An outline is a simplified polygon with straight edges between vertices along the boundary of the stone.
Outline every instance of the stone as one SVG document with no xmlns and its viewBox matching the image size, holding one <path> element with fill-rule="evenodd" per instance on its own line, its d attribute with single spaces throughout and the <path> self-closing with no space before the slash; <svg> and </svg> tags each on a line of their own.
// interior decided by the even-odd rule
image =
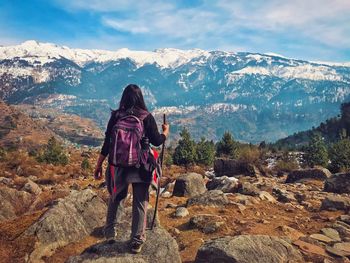
<svg viewBox="0 0 350 263">
<path fill-rule="evenodd" d="M 174 238 L 162 227 L 157 227 L 150 231 L 146 231 L 147 240 L 142 248 L 142 251 L 138 254 L 130 254 L 129 237 L 130 232 L 128 231 L 121 237 L 118 236 L 115 242 L 110 243 L 106 241 L 99 243 L 88 248 L 80 255 L 71 257 L 65 262 L 70 263 L 115 263 L 113 262 L 122 263 L 142 263 L 165 262 L 181 263 L 181 260 L 178 246 Z M 131 228 L 125 226 L 123 227 L 126 229 Z"/>
<path fill-rule="evenodd" d="M 2 177 L 0 177 L 0 183 L 1 183 L 8 186 L 13 185 L 14 182 L 12 178 Z"/>
<path fill-rule="evenodd" d="M 0 187 L 0 221 L 15 218 L 19 213 L 23 211 L 23 212 L 27 210 L 33 200 L 32 195 L 24 191 L 19 191 L 15 189 L 4 186 L 5 187 Z"/>
<path fill-rule="evenodd" d="M 276 201 L 276 199 L 269 193 L 265 191 L 260 191 L 259 194 L 259 198 L 263 201 L 267 201 L 273 203 L 277 202 Z"/>
<path fill-rule="evenodd" d="M 326 251 L 331 254 L 339 257 L 345 257 L 345 253 L 343 251 L 333 248 L 335 247 L 330 246 L 326 246 Z"/>
<path fill-rule="evenodd" d="M 293 241 L 295 241 L 302 237 L 306 236 L 301 232 L 291 227 L 283 225 L 284 226 L 280 226 L 276 228 L 283 232 L 282 233 Z"/>
<path fill-rule="evenodd" d="M 204 243 L 199 249 L 196 256 L 195 263 L 233 262 L 240 263 L 257 263 L 264 262 L 275 263 L 292 261 L 295 262 L 302 262 L 302 256 L 298 250 L 294 248 L 291 244 L 282 238 L 264 235 L 239 235 L 234 237 L 228 236 L 209 240 Z"/>
<path fill-rule="evenodd" d="M 188 199 L 186 205 L 187 206 L 197 205 L 208 206 L 222 206 L 230 203 L 229 199 L 227 197 L 222 191 L 218 190 L 212 190 Z"/>
<path fill-rule="evenodd" d="M 278 201 L 285 203 L 291 202 L 296 200 L 293 193 L 286 191 L 288 190 L 281 189 L 277 187 L 275 187 L 272 189 L 272 193 L 276 196 Z"/>
<path fill-rule="evenodd" d="M 333 245 L 333 249 L 334 248 L 342 252 L 346 256 L 350 256 L 350 242 L 343 242 L 341 243 L 337 243 Z"/>
<path fill-rule="evenodd" d="M 241 184 L 238 189 L 238 192 L 244 195 L 257 196 L 260 194 L 260 190 L 254 185 L 248 182 L 245 182 Z"/>
<path fill-rule="evenodd" d="M 324 228 L 320 230 L 322 231 L 321 232 L 326 236 L 330 238 L 335 241 L 340 242 L 341 240 L 339 233 L 336 229 L 330 228 Z"/>
<path fill-rule="evenodd" d="M 203 193 L 206 192 L 206 189 L 203 177 L 199 174 L 195 173 L 189 173 L 179 176 L 176 180 L 175 185 L 173 191 L 173 195 L 176 196 L 181 196 L 192 197 Z"/>
<path fill-rule="evenodd" d="M 349 197 L 341 196 L 328 196 L 322 201 L 321 206 L 321 210 L 332 210 L 330 211 L 339 210 L 349 210 L 350 206 L 350 199 Z"/>
<path fill-rule="evenodd" d="M 328 256 L 324 248 L 320 246 L 306 242 L 302 240 L 297 240 L 292 243 L 297 246 L 303 251 L 307 253 L 310 253 L 323 256 L 326 257 Z"/>
<path fill-rule="evenodd" d="M 22 190 L 23 190 L 27 192 L 32 194 L 39 195 L 42 191 L 42 190 L 39 185 L 32 181 L 33 180 L 28 179 L 27 183 L 23 186 Z"/>
<path fill-rule="evenodd" d="M 196 228 L 203 232 L 204 233 L 208 234 L 209 233 L 213 233 L 219 230 L 225 223 L 222 217 L 217 215 L 205 214 L 201 214 L 194 216 L 190 219 L 189 223 L 190 227 Z"/>
<path fill-rule="evenodd" d="M 189 215 L 189 210 L 188 212 L 187 208 L 183 207 L 178 207 L 175 212 L 175 217 L 185 217 Z"/>
<path fill-rule="evenodd" d="M 72 242 L 77 241 L 86 236 L 90 235 L 95 228 L 100 227 L 104 224 L 106 209 L 106 205 L 103 200 L 99 197 L 91 190 L 87 189 L 82 191 L 72 191 L 68 196 L 63 199 L 59 199 L 55 204 L 42 215 L 40 219 L 28 228 L 23 234 L 25 236 L 34 236 L 36 240 L 35 249 L 29 256 L 29 262 L 43 262 L 42 257 L 52 255 L 57 248 L 64 246 Z"/>
<path fill-rule="evenodd" d="M 311 238 L 325 243 L 329 243 L 334 242 L 334 240 L 325 235 L 321 234 L 313 234 L 309 236 L 311 237 Z"/>
<path fill-rule="evenodd" d="M 324 191 L 329 192 L 337 193 L 339 194 L 346 193 L 350 193 L 350 173 L 337 173 L 335 174 L 334 174 L 325 181 L 324 190 Z"/>
<path fill-rule="evenodd" d="M 328 169 L 324 168 L 311 168 L 309 169 L 299 169 L 291 171 L 288 175 L 286 181 L 286 183 L 293 183 L 299 181 L 299 180 L 310 179 L 322 180 L 323 181 L 330 177 L 332 175 L 330 171 Z"/>
<path fill-rule="evenodd" d="M 222 176 L 220 177 L 215 177 L 211 180 L 207 182 L 206 187 L 209 190 L 220 190 L 224 192 L 225 193 L 235 193 L 237 190 L 239 184 L 238 183 L 238 179 L 237 179 L 233 177 Z"/>
<path fill-rule="evenodd" d="M 339 217 L 339 221 L 340 220 L 348 224 L 350 224 L 350 215 L 342 215 Z"/>
<path fill-rule="evenodd" d="M 216 176 L 221 176 L 225 175 L 230 177 L 237 176 L 245 175 L 248 176 L 257 176 L 257 168 L 243 161 L 237 160 L 235 159 L 219 158 L 214 161 L 214 171 Z"/>
</svg>

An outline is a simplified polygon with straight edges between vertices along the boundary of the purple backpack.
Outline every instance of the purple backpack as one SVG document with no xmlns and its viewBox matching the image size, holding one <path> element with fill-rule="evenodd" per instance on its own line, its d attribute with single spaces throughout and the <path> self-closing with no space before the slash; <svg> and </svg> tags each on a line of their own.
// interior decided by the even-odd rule
<svg viewBox="0 0 350 263">
<path fill-rule="evenodd" d="M 145 111 L 137 111 L 138 114 L 135 114 L 132 110 L 127 112 L 116 112 L 116 118 L 117 120 L 115 124 L 112 129 L 112 132 L 109 150 L 109 163 L 112 165 L 122 167 L 138 167 L 147 160 L 147 153 L 142 149 L 141 144 L 141 140 L 144 135 L 144 129 L 143 120 L 148 116 L 149 112 Z"/>
</svg>

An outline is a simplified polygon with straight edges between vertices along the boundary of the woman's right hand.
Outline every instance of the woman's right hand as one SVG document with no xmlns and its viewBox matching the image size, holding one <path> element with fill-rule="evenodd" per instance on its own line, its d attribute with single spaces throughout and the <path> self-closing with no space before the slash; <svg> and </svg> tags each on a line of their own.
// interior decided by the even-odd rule
<svg viewBox="0 0 350 263">
<path fill-rule="evenodd" d="M 96 165 L 94 172 L 94 177 L 96 180 L 100 180 L 102 177 L 102 171 L 103 173 L 102 165 Z"/>
<path fill-rule="evenodd" d="M 169 133 L 169 128 L 170 128 L 169 124 L 162 124 L 163 135 L 164 134 L 167 138 Z"/>
</svg>

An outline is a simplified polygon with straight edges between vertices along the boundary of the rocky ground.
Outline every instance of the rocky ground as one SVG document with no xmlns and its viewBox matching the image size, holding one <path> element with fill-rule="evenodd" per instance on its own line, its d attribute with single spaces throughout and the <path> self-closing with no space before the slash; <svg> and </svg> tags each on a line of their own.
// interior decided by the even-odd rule
<svg viewBox="0 0 350 263">
<path fill-rule="evenodd" d="M 227 160 L 217 161 L 216 171 L 223 175 L 215 178 L 212 172 L 205 172 L 205 168 L 193 167 L 187 171 L 183 168 L 174 166 L 164 168 L 163 186 L 159 206 L 159 216 L 156 227 L 153 231 L 147 230 L 148 241 L 140 255 L 133 255 L 128 252 L 127 243 L 130 232 L 130 206 L 132 198 L 130 194 L 119 214 L 118 237 L 116 242 L 104 242 L 101 231 L 106 211 L 106 202 L 108 195 L 102 181 L 95 181 L 91 176 L 91 171 L 82 171 L 80 165 L 83 157 L 88 157 L 93 164 L 97 156 L 97 152 L 83 152 L 72 149 L 70 153 L 70 164 L 64 167 L 40 164 L 24 153 L 16 152 L 1 161 L 0 182 L 0 262 L 7 262 L 248 262 L 349 262 L 350 250 L 350 216 L 348 212 L 350 205 L 350 174 L 331 174 L 328 170 L 319 168 L 293 171 L 287 174 L 272 170 L 267 170 Z M 151 195 L 148 225 L 151 220 L 155 197 L 153 191 Z M 222 167 L 229 169 L 226 174 Z"/>
</svg>

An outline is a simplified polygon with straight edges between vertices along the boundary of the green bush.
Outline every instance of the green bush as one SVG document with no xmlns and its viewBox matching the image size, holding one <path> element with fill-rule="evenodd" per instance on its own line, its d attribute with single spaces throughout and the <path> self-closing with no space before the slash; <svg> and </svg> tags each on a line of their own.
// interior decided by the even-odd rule
<svg viewBox="0 0 350 263">
<path fill-rule="evenodd" d="M 4 148 L 0 147 L 0 161 L 4 159 L 6 156 L 6 150 Z"/>
<path fill-rule="evenodd" d="M 213 141 L 209 141 L 202 137 L 200 141 L 197 143 L 196 148 L 195 162 L 198 164 L 202 164 L 208 166 L 209 166 L 213 165 L 215 157 L 215 145 Z"/>
<path fill-rule="evenodd" d="M 335 172 L 342 172 L 349 171 L 350 169 L 350 139 L 348 138 L 344 138 L 346 139 L 342 139 L 335 143 L 330 147 L 329 154 L 331 162 L 330 167 L 331 170 Z"/>
<path fill-rule="evenodd" d="M 238 159 L 243 162 L 249 163 L 256 164 L 259 162 L 261 154 L 261 150 L 258 149 L 260 148 L 249 146 L 244 146 L 240 148 L 238 152 Z"/>
<path fill-rule="evenodd" d="M 59 143 L 54 137 L 51 137 L 48 142 L 43 151 L 42 151 L 38 154 L 37 159 L 39 162 L 43 162 L 52 164 L 57 165 L 67 165 L 68 163 L 68 157 L 63 148 Z"/>
<path fill-rule="evenodd" d="M 174 152 L 173 159 L 174 164 L 188 166 L 194 163 L 195 159 L 195 153 L 196 155 L 195 148 L 195 143 L 191 138 L 191 136 L 189 132 L 186 128 L 183 128 L 183 129 L 180 133 L 181 138 L 178 143 L 177 147 L 176 147 Z"/>
<path fill-rule="evenodd" d="M 217 144 L 216 151 L 216 155 L 219 157 L 224 157 L 237 158 L 238 152 L 238 143 L 234 140 L 232 135 L 229 131 L 225 132 L 222 138 Z"/>
<path fill-rule="evenodd" d="M 85 157 L 82 162 L 81 165 L 82 170 L 87 171 L 91 169 L 91 165 L 88 158 L 86 157 Z"/>
</svg>

